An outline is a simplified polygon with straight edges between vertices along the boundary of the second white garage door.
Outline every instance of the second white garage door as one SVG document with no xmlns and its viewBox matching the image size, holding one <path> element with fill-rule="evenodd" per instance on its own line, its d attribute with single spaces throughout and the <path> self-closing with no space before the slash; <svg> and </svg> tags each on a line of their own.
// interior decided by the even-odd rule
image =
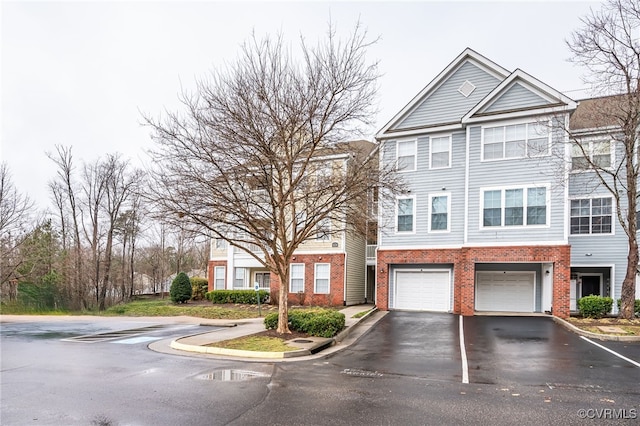
<svg viewBox="0 0 640 426">
<path fill-rule="evenodd" d="M 397 271 L 394 289 L 394 308 L 398 309 L 428 311 L 437 311 L 446 312 L 450 310 L 450 270 L 439 271 Z"/>
<path fill-rule="evenodd" d="M 535 274 L 531 272 L 478 272 L 476 276 L 476 304 L 475 309 L 479 311 L 534 312 L 535 298 L 534 288 Z"/>
</svg>

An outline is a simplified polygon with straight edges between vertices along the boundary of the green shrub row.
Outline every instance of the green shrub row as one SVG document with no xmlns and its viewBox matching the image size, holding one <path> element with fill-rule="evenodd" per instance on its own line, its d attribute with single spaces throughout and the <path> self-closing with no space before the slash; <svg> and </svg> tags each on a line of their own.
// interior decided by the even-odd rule
<svg viewBox="0 0 640 426">
<path fill-rule="evenodd" d="M 582 316 L 586 318 L 601 318 L 611 312 L 613 304 L 613 299 L 610 297 L 591 295 L 579 299 L 578 302 L 579 311 Z"/>
<path fill-rule="evenodd" d="M 345 326 L 345 315 L 337 311 L 326 309 L 306 309 L 304 310 L 293 310 L 289 311 L 289 326 L 291 330 L 306 333 L 313 336 L 329 338 L 334 336 L 340 332 Z M 266 329 L 276 329 L 278 321 L 278 313 L 274 312 L 266 315 L 264 321 Z"/>
<path fill-rule="evenodd" d="M 216 290 L 206 293 L 205 298 L 215 304 L 235 303 L 242 304 L 258 304 L 258 298 L 256 297 L 256 293 L 260 296 L 260 303 L 266 303 L 269 298 L 269 292 L 265 290 L 260 290 L 257 292 L 253 290 Z"/>
<path fill-rule="evenodd" d="M 634 311 L 636 316 L 640 316 L 640 299 L 635 299 L 634 307 Z M 621 299 L 618 299 L 617 302 L 617 306 L 619 310 L 621 306 Z"/>
</svg>

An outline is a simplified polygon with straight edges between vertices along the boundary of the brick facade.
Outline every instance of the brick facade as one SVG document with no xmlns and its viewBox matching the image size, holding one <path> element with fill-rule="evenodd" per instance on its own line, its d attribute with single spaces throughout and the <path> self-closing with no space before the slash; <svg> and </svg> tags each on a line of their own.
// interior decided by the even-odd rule
<svg viewBox="0 0 640 426">
<path fill-rule="evenodd" d="M 392 265 L 401 264 L 453 264 L 454 288 L 453 312 L 467 316 L 474 315 L 475 309 L 475 264 L 480 263 L 553 263 L 553 283 L 552 314 L 565 319 L 569 316 L 570 254 L 570 245 L 559 246 L 520 246 L 498 247 L 468 247 L 457 249 L 414 250 L 378 250 L 377 281 L 377 292 L 376 303 L 378 308 L 382 310 L 388 310 L 389 274 Z"/>
<path fill-rule="evenodd" d="M 305 263 L 305 290 L 303 295 L 296 293 L 289 293 L 288 299 L 291 304 L 295 304 L 307 306 L 343 306 L 345 302 L 344 286 L 345 280 L 345 256 L 343 252 L 336 254 L 322 254 L 296 255 L 291 263 Z M 330 280 L 329 284 L 330 288 L 328 294 L 322 294 L 314 293 L 315 271 L 314 263 L 330 263 Z M 223 266 L 227 267 L 227 261 L 209 261 L 208 266 L 208 290 L 212 292 L 214 284 L 214 270 L 216 266 Z M 275 295 L 279 292 L 280 282 L 277 276 L 271 273 L 270 282 L 270 293 Z M 226 272 L 225 275 L 225 288 L 229 287 L 226 281 Z M 271 300 L 277 300 L 275 297 Z"/>
</svg>

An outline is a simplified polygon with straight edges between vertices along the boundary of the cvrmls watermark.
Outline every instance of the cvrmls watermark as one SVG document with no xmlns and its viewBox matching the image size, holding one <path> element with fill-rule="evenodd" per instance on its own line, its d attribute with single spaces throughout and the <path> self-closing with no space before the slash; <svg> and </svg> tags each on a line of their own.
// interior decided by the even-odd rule
<svg viewBox="0 0 640 426">
<path fill-rule="evenodd" d="M 582 419 L 614 419 L 618 420 L 629 419 L 637 419 L 638 417 L 637 408 L 625 409 L 602 408 L 600 409 L 579 409 L 577 413 L 578 417 Z"/>
</svg>

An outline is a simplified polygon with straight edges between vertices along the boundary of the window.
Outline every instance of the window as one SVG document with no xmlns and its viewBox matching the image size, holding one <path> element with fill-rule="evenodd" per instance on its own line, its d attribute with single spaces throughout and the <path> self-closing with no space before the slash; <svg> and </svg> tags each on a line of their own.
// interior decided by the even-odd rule
<svg viewBox="0 0 640 426">
<path fill-rule="evenodd" d="M 397 141 L 397 171 L 414 171 L 416 167 L 415 165 L 416 161 L 416 140 L 412 140 L 408 141 Z"/>
<path fill-rule="evenodd" d="M 430 140 L 431 145 L 430 148 L 430 168 L 443 168 L 450 167 L 451 153 L 451 139 L 448 135 L 443 137 L 432 137 Z"/>
<path fill-rule="evenodd" d="M 414 228 L 414 198 L 402 198 L 398 199 L 397 206 L 397 227 L 396 225 L 397 232 L 413 232 Z"/>
<path fill-rule="evenodd" d="M 329 293 L 330 267 L 330 263 L 315 263 L 315 278 L 314 293 L 322 293 L 326 294 Z"/>
<path fill-rule="evenodd" d="M 290 292 L 293 293 L 304 292 L 304 274 L 305 264 L 290 264 Z"/>
<path fill-rule="evenodd" d="M 246 287 L 245 286 L 245 268 L 234 268 L 234 289 L 238 289 Z"/>
<path fill-rule="evenodd" d="M 571 200 L 570 223 L 570 231 L 572 235 L 583 234 L 610 234 L 612 231 L 612 198 L 593 198 L 591 199 L 585 199 Z"/>
<path fill-rule="evenodd" d="M 215 248 L 218 249 L 226 249 L 227 247 L 227 241 L 223 239 L 219 238 L 216 238 L 215 241 Z"/>
<path fill-rule="evenodd" d="M 546 225 L 547 223 L 547 187 L 525 187 L 523 188 L 494 189 L 483 191 L 482 200 L 482 227 L 499 227 Z"/>
<path fill-rule="evenodd" d="M 220 290 L 225 288 L 225 267 L 223 266 L 216 266 L 214 269 L 214 289 L 216 290 Z"/>
<path fill-rule="evenodd" d="M 430 196 L 430 231 L 449 231 L 448 221 L 449 201 L 449 196 L 447 195 Z"/>
<path fill-rule="evenodd" d="M 549 151 L 549 132 L 547 126 L 537 123 L 524 123 L 505 126 L 489 127 L 483 129 L 483 139 L 482 143 L 483 155 L 483 160 L 511 159 L 516 158 L 523 158 L 527 156 L 539 156 L 548 155 Z"/>
<path fill-rule="evenodd" d="M 270 273 L 268 272 L 257 272 L 255 275 L 255 283 L 258 284 L 259 288 L 269 290 L 270 288 Z"/>
<path fill-rule="evenodd" d="M 328 218 L 324 218 L 318 222 L 316 229 L 316 240 L 327 241 L 330 239 L 331 225 L 331 220 Z"/>
<path fill-rule="evenodd" d="M 594 140 L 592 141 L 582 141 L 579 143 L 573 143 L 571 152 L 572 162 L 572 170 L 586 170 L 593 167 L 592 165 L 599 168 L 607 168 L 612 167 L 612 158 L 611 151 L 612 145 L 609 140 Z"/>
</svg>

